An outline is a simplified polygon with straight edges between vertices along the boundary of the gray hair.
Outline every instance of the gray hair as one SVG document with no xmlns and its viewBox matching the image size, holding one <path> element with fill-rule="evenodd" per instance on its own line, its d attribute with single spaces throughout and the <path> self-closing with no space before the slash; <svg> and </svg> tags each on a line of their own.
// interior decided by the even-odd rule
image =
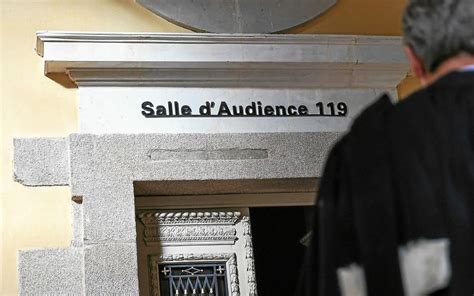
<svg viewBox="0 0 474 296">
<path fill-rule="evenodd" d="M 426 70 L 433 71 L 444 61 L 449 58 L 462 53 L 474 54 L 474 0 L 410 0 L 403 16 L 404 43 L 412 48 L 414 52 L 422 61 Z"/>
</svg>

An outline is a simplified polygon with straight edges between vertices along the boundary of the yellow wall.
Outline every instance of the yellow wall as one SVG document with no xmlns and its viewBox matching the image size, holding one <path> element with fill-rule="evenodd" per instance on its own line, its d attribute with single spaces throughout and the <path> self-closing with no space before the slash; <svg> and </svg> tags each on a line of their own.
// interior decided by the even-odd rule
<svg viewBox="0 0 474 296">
<path fill-rule="evenodd" d="M 155 16 L 131 0 L 0 0 L 1 18 L 0 48 L 1 52 L 0 68 L 1 108 L 0 118 L 1 138 L 0 202 L 1 260 L 0 295 L 17 295 L 17 285 L 16 258 L 18 250 L 35 248 L 56 247 L 68 247 L 71 238 L 70 215 L 70 193 L 68 187 L 41 187 L 31 188 L 12 182 L 12 138 L 17 137 L 63 137 L 77 130 L 76 89 L 66 89 L 43 76 L 42 63 L 41 58 L 34 52 L 35 40 L 35 32 L 41 30 L 98 31 L 184 32 L 186 31 Z M 399 26 L 400 12 L 407 0 L 340 0 L 339 4 L 321 17 L 289 32 L 301 33 L 365 34 L 396 35 L 400 33 Z M 404 88 L 404 94 L 412 89 L 413 85 Z"/>
<path fill-rule="evenodd" d="M 62 137 L 77 131 L 76 89 L 66 89 L 49 79 L 43 76 L 42 63 L 41 58 L 35 54 L 35 32 L 41 30 L 101 31 L 184 32 L 185 30 L 156 17 L 133 1 L 93 0 L 49 0 L 39 1 L 15 0 L 9 1 L 1 0 L 2 56 L 1 60 L 2 86 L 1 90 L 2 110 L 2 148 L 1 161 L 2 178 L 1 218 L 3 223 L 1 259 L 2 284 L 0 295 L 17 295 L 16 253 L 21 249 L 68 246 L 71 238 L 70 215 L 70 193 L 68 187 L 44 187 L 28 188 L 12 181 L 12 137 L 37 137 L 41 136 Z"/>
<path fill-rule="evenodd" d="M 347 34 L 370 35 L 387 35 L 396 36 L 401 35 L 401 26 L 400 24 L 402 12 L 408 0 L 338 0 L 336 6 L 317 18 L 297 28 L 287 30 L 291 33 L 320 34 Z"/>
</svg>

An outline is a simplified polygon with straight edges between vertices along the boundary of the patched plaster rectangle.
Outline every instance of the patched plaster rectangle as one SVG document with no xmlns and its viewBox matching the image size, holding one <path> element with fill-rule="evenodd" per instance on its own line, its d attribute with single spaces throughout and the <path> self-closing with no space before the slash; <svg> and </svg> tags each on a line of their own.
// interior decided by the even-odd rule
<svg viewBox="0 0 474 296">
<path fill-rule="evenodd" d="M 152 161 L 182 160 L 233 160 L 256 159 L 264 159 L 268 158 L 268 149 L 228 149 L 206 150 L 195 150 L 191 149 L 187 150 L 177 150 L 155 149 L 150 150 L 148 155 Z"/>
</svg>

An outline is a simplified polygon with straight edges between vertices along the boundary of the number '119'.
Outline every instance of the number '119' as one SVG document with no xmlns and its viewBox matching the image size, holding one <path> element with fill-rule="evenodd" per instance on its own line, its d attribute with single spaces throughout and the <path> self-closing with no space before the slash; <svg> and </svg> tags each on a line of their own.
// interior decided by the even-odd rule
<svg viewBox="0 0 474 296">
<path fill-rule="evenodd" d="M 346 103 L 342 102 L 336 104 L 332 102 L 330 102 L 325 105 L 321 102 L 317 102 L 316 105 L 318 113 L 318 115 L 331 116 L 346 116 L 348 111 L 348 108 Z"/>
</svg>

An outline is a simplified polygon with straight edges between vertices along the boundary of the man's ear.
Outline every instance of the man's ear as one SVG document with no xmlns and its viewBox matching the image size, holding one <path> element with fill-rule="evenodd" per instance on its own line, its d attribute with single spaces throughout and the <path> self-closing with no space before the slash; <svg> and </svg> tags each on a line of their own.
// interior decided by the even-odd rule
<svg viewBox="0 0 474 296">
<path fill-rule="evenodd" d="M 415 53 L 411 47 L 406 45 L 405 47 L 404 45 L 404 50 L 408 58 L 411 68 L 412 71 L 422 84 L 426 84 L 428 79 L 428 74 L 429 74 L 426 70 L 422 61 L 421 60 Z"/>
</svg>

